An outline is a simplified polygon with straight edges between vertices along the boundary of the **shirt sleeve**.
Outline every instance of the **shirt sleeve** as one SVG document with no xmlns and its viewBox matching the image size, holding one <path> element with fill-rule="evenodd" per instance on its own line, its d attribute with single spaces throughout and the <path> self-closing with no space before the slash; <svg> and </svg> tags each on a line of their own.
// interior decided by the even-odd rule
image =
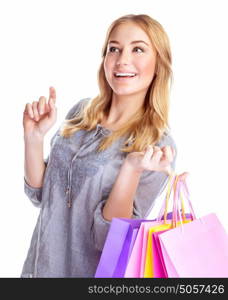
<svg viewBox="0 0 228 300">
<path fill-rule="evenodd" d="M 111 222 L 105 219 L 104 219 L 102 211 L 103 211 L 103 208 L 107 200 L 107 197 L 106 199 L 101 201 L 97 206 L 94 213 L 94 219 L 92 229 L 93 239 L 95 244 L 95 248 L 100 251 L 102 251 L 105 241 Z"/>
<path fill-rule="evenodd" d="M 153 207 L 155 201 L 158 196 L 162 193 L 166 186 L 168 182 L 168 175 L 162 172 L 150 171 L 144 171 L 140 179 L 134 198 L 134 202 L 132 219 L 145 219 L 150 212 Z M 107 235 L 111 222 L 105 219 L 104 219 L 102 211 L 105 204 L 107 200 L 108 196 L 107 196 L 98 204 L 95 210 L 93 223 L 92 230 L 93 237 L 96 249 L 102 252 Z M 165 135 L 161 141 L 156 146 L 162 147 L 166 145 L 172 146 L 175 150 L 175 156 L 171 165 L 173 170 L 175 170 L 176 159 L 177 155 L 177 148 L 175 143 L 173 139 L 170 135 Z"/>
<path fill-rule="evenodd" d="M 70 119 L 76 116 L 83 108 L 84 107 L 85 107 L 91 98 L 84 98 L 80 100 L 72 106 L 66 115 L 65 119 Z"/>
<path fill-rule="evenodd" d="M 24 191 L 26 195 L 30 200 L 34 206 L 39 208 L 41 207 L 42 193 L 42 187 L 38 188 L 33 187 L 28 184 L 28 181 L 27 183 L 24 176 Z M 91 98 L 86 98 L 79 100 L 77 103 L 72 106 L 68 112 L 65 117 L 65 119 L 69 119 L 72 118 L 81 110 L 82 106 L 83 105 L 87 104 L 87 101 Z M 60 127 L 56 132 L 51 139 L 50 144 L 51 148 L 53 144 L 55 138 L 59 132 Z M 49 154 L 48 157 L 44 159 L 45 166 L 47 167 L 49 159 Z"/>
</svg>

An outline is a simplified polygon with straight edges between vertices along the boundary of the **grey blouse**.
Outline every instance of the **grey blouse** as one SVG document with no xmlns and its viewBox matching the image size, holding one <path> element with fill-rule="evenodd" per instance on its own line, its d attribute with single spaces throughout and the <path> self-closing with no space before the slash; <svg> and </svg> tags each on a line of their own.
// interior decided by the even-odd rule
<svg viewBox="0 0 228 300">
<path fill-rule="evenodd" d="M 102 138 L 112 132 L 108 129 L 98 124 L 94 130 L 89 131 L 81 130 L 76 132 L 69 138 L 65 138 L 59 135 L 59 129 L 51 139 L 51 148 L 49 156 L 45 159 L 46 167 L 42 188 L 33 188 L 24 180 L 24 192 L 35 206 L 41 209 L 31 240 L 30 245 L 21 275 L 23 277 L 94 277 L 96 269 L 110 224 L 111 223 L 103 218 L 102 209 L 107 199 L 118 174 L 121 166 L 127 154 L 120 151 L 124 138 L 117 139 L 108 149 L 100 153 L 96 150 Z M 134 209 L 132 218 L 145 218 L 152 209 L 155 199 L 163 190 L 167 182 L 168 177 L 165 173 L 152 171 L 143 171 L 134 198 Z M 66 119 L 72 118 L 90 98 L 85 98 L 76 103 L 67 114 Z M 176 146 L 170 134 L 165 133 L 157 146 L 172 145 L 177 152 Z M 176 157 L 172 164 L 174 170 Z M 71 208 L 67 206 L 71 201 Z"/>
</svg>

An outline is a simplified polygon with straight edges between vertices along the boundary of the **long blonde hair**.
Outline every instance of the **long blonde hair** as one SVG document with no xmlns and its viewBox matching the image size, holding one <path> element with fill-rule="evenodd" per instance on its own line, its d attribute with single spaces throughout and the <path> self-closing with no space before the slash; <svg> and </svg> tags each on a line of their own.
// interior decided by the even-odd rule
<svg viewBox="0 0 228 300">
<path fill-rule="evenodd" d="M 167 35 L 160 23 L 153 19 L 149 16 L 144 14 L 130 14 L 121 17 L 112 22 L 107 32 L 104 44 L 102 50 L 102 60 L 98 72 L 99 95 L 94 98 L 90 99 L 88 103 L 81 112 L 71 119 L 65 121 L 59 133 L 64 137 L 68 137 L 78 130 L 85 130 L 89 131 L 95 129 L 97 124 L 101 122 L 108 113 L 111 106 L 112 90 L 106 79 L 103 66 L 108 44 L 109 38 L 113 30 L 119 25 L 130 21 L 136 24 L 145 31 L 156 51 L 156 63 L 154 77 L 149 87 L 145 97 L 144 104 L 127 123 L 118 130 L 114 131 L 109 135 L 104 137 L 99 146 L 98 152 L 106 149 L 118 138 L 126 135 L 126 141 L 121 151 L 126 152 L 139 151 L 143 151 L 148 144 L 155 145 L 169 128 L 168 116 L 169 110 L 169 97 L 170 87 L 172 83 L 172 71 L 171 66 L 172 60 L 169 40 Z"/>
</svg>

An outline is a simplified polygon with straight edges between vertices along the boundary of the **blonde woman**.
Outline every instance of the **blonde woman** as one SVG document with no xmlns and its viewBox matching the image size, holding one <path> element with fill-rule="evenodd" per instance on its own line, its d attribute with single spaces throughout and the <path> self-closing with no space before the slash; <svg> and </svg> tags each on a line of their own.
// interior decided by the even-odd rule
<svg viewBox="0 0 228 300">
<path fill-rule="evenodd" d="M 62 125 L 51 140 L 51 151 L 47 159 L 43 160 L 43 144 L 45 135 L 56 121 L 56 90 L 51 86 L 48 102 L 44 96 L 30 104 L 26 104 L 23 121 L 25 148 L 25 174 L 24 178 L 25 192 L 34 205 L 41 209 L 32 238 L 28 254 L 23 266 L 21 277 L 93 277 L 95 272 L 112 218 L 145 218 L 151 210 L 158 195 L 163 191 L 170 173 L 174 170 L 176 155 L 175 143 L 169 132 L 168 116 L 169 110 L 169 91 L 172 74 L 171 67 L 171 52 L 168 38 L 162 26 L 148 15 L 131 15 L 122 16 L 113 22 L 108 30 L 102 52 L 102 59 L 98 74 L 98 81 L 100 92 L 97 97 L 81 99 L 69 111 Z"/>
</svg>

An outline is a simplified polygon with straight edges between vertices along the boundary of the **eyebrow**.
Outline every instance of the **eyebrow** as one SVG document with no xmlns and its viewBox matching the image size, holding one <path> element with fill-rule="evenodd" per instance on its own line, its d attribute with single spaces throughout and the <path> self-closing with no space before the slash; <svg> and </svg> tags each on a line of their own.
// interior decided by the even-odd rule
<svg viewBox="0 0 228 300">
<path fill-rule="evenodd" d="M 142 40 L 135 40 L 137 41 L 133 41 L 129 44 L 142 43 L 143 43 L 147 45 L 148 47 L 149 45 L 149 44 Z M 112 40 L 108 42 L 108 44 L 112 43 L 121 44 L 119 42 L 115 40 Z"/>
</svg>

